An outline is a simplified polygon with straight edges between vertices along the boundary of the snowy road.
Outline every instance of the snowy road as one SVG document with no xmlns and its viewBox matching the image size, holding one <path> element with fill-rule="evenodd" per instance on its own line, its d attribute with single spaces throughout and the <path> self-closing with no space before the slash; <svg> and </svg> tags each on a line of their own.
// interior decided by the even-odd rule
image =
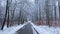
<svg viewBox="0 0 60 34">
<path fill-rule="evenodd" d="M 28 24 L 24 26 L 24 27 L 17 31 L 17 34 L 33 34 L 32 27 L 31 29 L 31 24 L 29 22 Z"/>
<path fill-rule="evenodd" d="M 9 27 L 10 28 L 4 28 L 4 30 L 0 30 L 0 34 L 60 34 L 60 27 L 52 27 L 51 25 L 51 27 L 44 25 L 42 25 L 38 26 L 34 24 L 31 22 L 26 22 L 26 23 L 21 25 Z"/>
</svg>

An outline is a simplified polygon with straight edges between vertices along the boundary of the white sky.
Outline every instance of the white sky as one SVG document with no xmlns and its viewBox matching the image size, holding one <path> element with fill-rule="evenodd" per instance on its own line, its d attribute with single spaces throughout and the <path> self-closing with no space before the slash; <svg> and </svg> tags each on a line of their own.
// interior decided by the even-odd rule
<svg viewBox="0 0 60 34">
<path fill-rule="evenodd" d="M 34 0 L 30 0 L 28 1 L 34 3 L 36 1 Z"/>
<path fill-rule="evenodd" d="M 4 5 L 4 1 L 2 1 L 1 3 L 2 7 Z"/>
</svg>

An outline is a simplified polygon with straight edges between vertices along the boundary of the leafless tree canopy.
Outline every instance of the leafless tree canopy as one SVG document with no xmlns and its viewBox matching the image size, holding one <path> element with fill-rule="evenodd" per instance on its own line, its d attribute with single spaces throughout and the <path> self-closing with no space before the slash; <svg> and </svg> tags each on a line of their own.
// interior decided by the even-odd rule
<svg viewBox="0 0 60 34">
<path fill-rule="evenodd" d="M 32 1 L 28 0 L 0 0 L 0 26 L 2 26 L 1 30 L 2 28 L 3 30 L 4 25 L 7 25 L 7 27 L 12 26 L 16 24 L 19 24 L 17 25 L 21 24 L 25 23 L 23 22 L 31 21 L 35 23 L 36 24 L 40 25 L 40 24 L 44 25 L 55 26 L 60 26 L 60 21 L 59 23 L 60 19 L 60 0 L 30 0 Z"/>
</svg>

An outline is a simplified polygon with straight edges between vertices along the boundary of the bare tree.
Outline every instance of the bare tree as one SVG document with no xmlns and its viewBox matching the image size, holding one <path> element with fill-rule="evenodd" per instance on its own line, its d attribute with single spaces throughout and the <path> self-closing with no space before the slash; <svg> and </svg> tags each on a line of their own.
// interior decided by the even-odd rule
<svg viewBox="0 0 60 34">
<path fill-rule="evenodd" d="M 60 23 L 60 0 L 58 1 L 59 13 L 59 18 L 58 22 Z"/>
<path fill-rule="evenodd" d="M 15 0 L 14 6 L 12 7 L 11 5 L 11 22 L 10 27 L 12 24 L 13 20 L 16 8 L 17 4 L 17 1 Z M 12 9 L 13 7 L 13 11 Z"/>
<path fill-rule="evenodd" d="M 7 15 L 8 11 L 8 0 L 7 0 L 6 9 L 5 13 L 5 17 L 3 22 L 1 30 L 3 30 L 6 20 Z"/>
<path fill-rule="evenodd" d="M 47 25 L 51 26 L 50 25 L 49 20 L 49 8 L 48 1 L 50 0 L 47 0 L 45 1 L 46 5 L 45 9 L 46 11 L 46 19 Z"/>
</svg>

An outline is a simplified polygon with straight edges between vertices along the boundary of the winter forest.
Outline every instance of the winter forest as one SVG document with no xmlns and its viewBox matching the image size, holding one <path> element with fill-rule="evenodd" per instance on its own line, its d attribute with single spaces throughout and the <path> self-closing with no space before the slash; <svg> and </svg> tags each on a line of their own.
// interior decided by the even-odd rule
<svg viewBox="0 0 60 34">
<path fill-rule="evenodd" d="M 60 34 L 60 0 L 0 0 L 0 34 Z"/>
</svg>

